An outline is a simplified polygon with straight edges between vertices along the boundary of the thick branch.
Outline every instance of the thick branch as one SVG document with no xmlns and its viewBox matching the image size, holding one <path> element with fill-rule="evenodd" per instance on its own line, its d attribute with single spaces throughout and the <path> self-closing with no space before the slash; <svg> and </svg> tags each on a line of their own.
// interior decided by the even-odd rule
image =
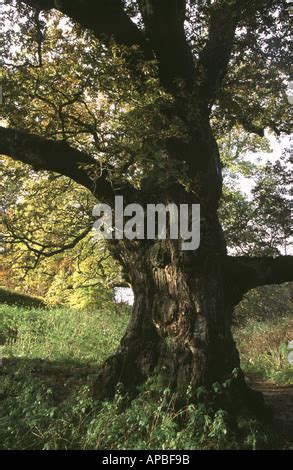
<svg viewBox="0 0 293 470">
<path fill-rule="evenodd" d="M 143 52 L 145 57 L 151 59 L 152 55 L 147 42 L 143 34 L 135 24 L 131 20 L 124 9 L 122 0 L 85 0 L 81 1 L 75 0 L 20 0 L 24 3 L 34 8 L 44 10 L 57 9 L 79 24 L 84 28 L 89 29 L 93 32 L 96 37 L 108 40 L 112 38 L 120 45 L 129 46 L 138 45 Z"/>
<path fill-rule="evenodd" d="M 242 21 L 246 21 L 248 17 L 255 18 L 257 13 L 267 14 L 267 10 L 276 4 L 275 0 L 260 0 L 256 1 L 236 0 L 218 0 L 211 5 L 208 29 L 208 38 L 205 46 L 200 54 L 197 66 L 197 74 L 200 83 L 198 97 L 203 98 L 207 105 L 212 104 L 219 90 L 226 75 L 232 52 L 237 27 L 241 24 Z"/>
<path fill-rule="evenodd" d="M 0 153 L 9 156 L 15 160 L 31 165 L 36 172 L 41 170 L 59 173 L 70 178 L 88 189 L 96 196 L 106 200 L 111 200 L 113 196 L 113 190 L 111 184 L 106 179 L 104 175 L 95 178 L 94 173 L 99 170 L 97 163 L 94 158 L 85 153 L 71 147 L 65 142 L 59 142 L 45 139 L 38 136 L 14 129 L 5 128 L 0 126 Z"/>
<path fill-rule="evenodd" d="M 281 256 L 276 258 L 268 257 L 226 257 L 224 265 L 224 279 L 226 295 L 227 299 L 231 299 L 234 305 L 237 305 L 242 299 L 244 294 L 254 288 L 265 285 L 276 284 L 293 281 L 293 256 Z"/>
<path fill-rule="evenodd" d="M 174 86 L 174 80 L 181 79 L 191 88 L 193 86 L 195 77 L 195 69 L 191 50 L 187 42 L 184 27 L 186 0 L 138 0 L 145 26 L 146 32 L 159 63 L 159 69 L 161 80 L 163 85 L 172 90 Z"/>
<path fill-rule="evenodd" d="M 213 101 L 220 86 L 226 74 L 232 51 L 238 19 L 238 1 L 227 2 L 224 0 L 219 2 L 215 2 L 211 7 L 210 14 L 208 38 L 206 45 L 201 52 L 197 66 L 197 73 L 200 79 L 199 96 L 209 104 Z"/>
</svg>

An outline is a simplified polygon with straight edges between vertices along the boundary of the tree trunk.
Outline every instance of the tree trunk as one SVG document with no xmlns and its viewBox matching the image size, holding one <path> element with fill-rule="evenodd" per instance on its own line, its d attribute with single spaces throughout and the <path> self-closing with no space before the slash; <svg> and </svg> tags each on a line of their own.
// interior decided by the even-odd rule
<svg viewBox="0 0 293 470">
<path fill-rule="evenodd" d="M 228 392 L 218 397 L 219 405 L 236 412 L 240 405 L 248 405 L 252 407 L 259 406 L 259 397 L 247 388 L 240 366 L 239 355 L 231 331 L 231 307 L 225 305 L 223 283 L 223 262 L 220 256 L 203 257 L 196 256 L 194 252 L 183 252 L 178 241 L 165 240 L 151 244 L 147 242 L 132 242 L 131 249 L 124 246 L 120 254 L 134 290 L 135 299 L 131 321 L 115 355 L 108 359 L 103 367 L 98 381 L 96 390 L 99 397 L 104 398 L 113 395 L 116 384 L 121 383 L 124 390 L 131 394 L 135 393 L 137 386 L 152 378 L 159 387 L 168 387 L 176 393 L 178 404 L 186 403 L 187 389 L 191 398 L 196 399 L 196 388 L 203 386 L 209 389 L 215 381 L 221 383 L 232 378 L 234 369 L 238 369 L 238 374 Z"/>
<path fill-rule="evenodd" d="M 186 402 L 187 388 L 195 400 L 197 388 L 203 386 L 209 389 L 216 382 L 222 383 L 231 378 L 234 370 L 238 369 L 238 376 L 234 380 L 229 392 L 219 398 L 220 405 L 234 410 L 243 404 L 259 405 L 259 396 L 254 401 L 255 395 L 248 388 L 240 368 L 240 359 L 231 331 L 231 322 L 234 304 L 227 297 L 227 285 L 224 274 L 225 270 L 224 261 L 227 255 L 226 245 L 217 212 L 222 189 L 222 178 L 218 148 L 207 122 L 200 131 L 196 130 L 189 146 L 183 150 L 187 156 L 193 153 L 198 155 L 197 166 L 191 169 L 191 186 L 187 191 L 175 181 L 171 185 L 168 174 L 166 187 L 160 190 L 154 186 L 153 190 L 157 195 L 156 203 L 201 204 L 201 241 L 199 249 L 195 251 L 182 251 L 181 240 L 133 241 L 122 240 L 112 243 L 113 256 L 121 262 L 134 291 L 135 301 L 130 323 L 117 351 L 103 366 L 97 385 L 97 393 L 101 398 L 113 395 L 116 386 L 119 382 L 127 392 L 134 393 L 137 387 L 151 377 L 161 386 L 170 388 L 176 393 L 179 403 Z M 144 203 L 151 203 L 150 199 L 144 193 L 143 198 Z M 168 148 L 171 155 L 174 149 Z"/>
</svg>

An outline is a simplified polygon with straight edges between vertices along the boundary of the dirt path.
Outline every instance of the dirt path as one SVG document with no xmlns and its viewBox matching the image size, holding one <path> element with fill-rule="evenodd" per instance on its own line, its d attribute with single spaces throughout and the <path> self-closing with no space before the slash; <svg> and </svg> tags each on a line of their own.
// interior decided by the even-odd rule
<svg viewBox="0 0 293 470">
<path fill-rule="evenodd" d="M 251 381 L 251 387 L 256 390 L 262 392 L 265 398 L 266 403 L 273 409 L 274 415 L 274 428 L 287 443 L 291 444 L 291 449 L 293 444 L 293 385 L 278 385 L 263 381 L 254 377 Z"/>
</svg>

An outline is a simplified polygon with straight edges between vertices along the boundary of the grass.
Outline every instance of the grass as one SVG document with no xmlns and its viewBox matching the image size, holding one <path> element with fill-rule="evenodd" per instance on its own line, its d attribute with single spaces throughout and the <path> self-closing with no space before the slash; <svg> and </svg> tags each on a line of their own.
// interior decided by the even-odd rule
<svg viewBox="0 0 293 470">
<path fill-rule="evenodd" d="M 242 368 L 248 376 L 257 376 L 261 379 L 280 384 L 293 384 L 293 376 L 292 365 L 289 364 L 288 357 L 288 343 L 293 337 L 293 316 L 284 316 L 272 317 L 266 320 L 257 320 L 251 319 L 243 326 L 235 328 L 234 335 L 241 356 Z"/>
<path fill-rule="evenodd" d="M 31 359 L 44 359 L 48 361 L 72 361 L 81 362 L 89 365 L 104 361 L 116 348 L 129 320 L 129 312 L 121 307 L 120 312 L 114 309 L 95 311 L 86 311 L 63 309 L 34 309 L 20 308 L 13 306 L 0 306 L 0 330 L 6 339 L 3 354 L 8 357 L 25 357 Z"/>
<path fill-rule="evenodd" d="M 115 401 L 100 403 L 93 398 L 92 391 L 98 365 L 115 350 L 129 320 L 128 308 L 119 310 L 110 307 L 99 311 L 79 311 L 64 309 L 32 309 L 3 305 L 0 308 L 0 328 L 2 343 L 3 364 L 0 369 L 0 444 L 2 449 L 201 449 L 242 449 L 273 448 L 276 444 L 270 430 L 249 417 L 241 418 L 231 427 L 231 418 L 222 410 L 215 412 L 210 404 L 190 405 L 179 411 L 174 408 L 174 397 L 168 389 L 160 390 L 159 397 L 150 382 L 137 398 L 130 402 L 117 391 Z M 245 369 L 250 371 L 253 363 L 253 371 L 268 377 L 288 382 L 287 365 L 283 359 L 279 362 L 275 359 L 282 343 L 287 340 L 287 319 L 270 324 L 252 323 L 236 331 L 242 354 Z M 266 357 L 267 347 L 269 343 L 274 360 L 264 363 L 261 359 L 262 354 Z"/>
</svg>

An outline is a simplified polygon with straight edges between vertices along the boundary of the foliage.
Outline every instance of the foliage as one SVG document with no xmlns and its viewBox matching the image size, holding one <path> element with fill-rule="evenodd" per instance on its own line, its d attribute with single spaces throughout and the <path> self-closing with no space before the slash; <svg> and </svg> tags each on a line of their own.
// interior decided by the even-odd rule
<svg viewBox="0 0 293 470">
<path fill-rule="evenodd" d="M 280 384 L 293 384 L 293 376 L 292 365 L 289 364 L 288 357 L 288 342 L 293 338 L 293 321 L 292 316 L 284 315 L 276 317 L 270 317 L 264 320 L 257 320 L 253 319 L 247 322 L 245 326 L 235 328 L 234 335 L 236 341 L 240 352 L 243 370 L 250 376 L 254 376 Z"/>
<path fill-rule="evenodd" d="M 184 184 L 188 182 L 186 166 L 168 158 L 165 145 L 169 138 L 186 140 L 188 130 L 176 111 L 176 100 L 161 86 L 158 74 L 158 63 L 154 60 L 138 60 L 136 75 L 129 65 L 137 55 L 136 45 L 129 48 L 112 42 L 98 39 L 55 10 L 37 14 L 19 2 L 12 2 L 12 7 L 4 7 L 6 35 L 7 40 L 4 45 L 4 59 L 3 83 L 5 91 L 5 104 L 2 108 L 3 119 L 12 126 L 25 129 L 47 137 L 65 141 L 93 155 L 97 161 L 97 174 L 106 168 L 113 185 L 121 185 L 125 180 L 132 185 L 142 188 L 146 185 L 150 188 L 155 184 L 161 189 L 166 179 L 174 177 Z M 267 1 L 265 8 L 254 3 L 245 7 L 246 13 L 240 16 L 233 48 L 225 82 L 218 92 L 212 111 L 212 124 L 219 141 L 230 133 L 246 130 L 258 134 L 266 128 L 288 132 L 288 104 L 286 96 L 286 79 L 289 75 L 288 62 L 290 56 L 288 36 L 289 25 L 286 1 Z M 208 23 L 215 12 L 225 10 L 225 5 L 214 2 L 187 2 L 185 34 L 194 58 L 198 59 L 207 42 Z M 127 2 L 126 9 L 139 26 L 143 26 L 139 5 L 135 2 Z M 185 93 L 183 84 L 178 80 L 176 91 L 177 98 Z M 186 106 L 194 100 L 189 96 L 183 100 Z"/>
<path fill-rule="evenodd" d="M 169 391 L 162 391 L 162 397 L 159 403 L 144 393 L 126 406 L 125 398 L 118 393 L 113 401 L 101 403 L 94 400 L 91 393 L 91 381 L 87 378 L 87 385 L 81 385 L 85 378 L 80 371 L 75 374 L 75 382 L 63 376 L 63 396 L 49 381 L 45 383 L 36 375 L 26 375 L 30 368 L 27 364 L 12 367 L 16 374 L 14 378 L 8 368 L 4 367 L 5 380 L 1 395 L 5 399 L 6 411 L 2 413 L 0 432 L 3 449 L 41 449 L 46 450 L 69 449 L 177 449 L 201 449 L 240 448 L 247 449 L 268 448 L 273 442 L 269 429 L 247 417 L 240 420 L 238 435 L 229 430 L 227 413 L 221 410 L 215 413 L 208 407 L 191 405 L 180 411 L 175 411 Z M 49 376 L 48 367 L 40 369 L 34 362 L 31 366 L 36 374 Z M 240 445 L 239 435 L 246 436 Z M 14 395 L 18 395 L 17 408 Z"/>
<path fill-rule="evenodd" d="M 240 304 L 235 308 L 233 319 L 234 324 L 245 325 L 250 322 L 255 320 L 264 322 L 277 320 L 286 316 L 290 316 L 292 313 L 292 290 L 293 286 L 291 282 L 286 284 L 269 286 L 263 286 L 252 290 L 244 296 L 244 298 Z"/>
<path fill-rule="evenodd" d="M 3 283 L 8 287 L 42 297 L 50 305 L 68 305 L 82 308 L 96 305 L 97 299 L 108 301 L 115 284 L 121 282 L 120 271 L 107 249 L 105 243 L 94 241 L 91 232 L 94 199 L 90 194 L 67 178 L 44 174 L 40 177 L 32 174 L 30 170 L 18 163 L 9 163 L 3 170 L 1 204 L 3 209 L 2 230 L 4 246 L 2 267 L 3 273 Z"/>
<path fill-rule="evenodd" d="M 291 210 L 290 193 L 290 159 L 284 154 L 282 158 L 274 163 L 269 162 L 257 164 L 247 161 L 242 153 L 234 155 L 233 149 L 226 153 L 226 184 L 220 210 L 220 214 L 228 247 L 233 254 L 256 256 L 275 256 L 288 251 L 291 233 L 290 214 Z M 251 196 L 243 193 L 238 187 L 237 179 L 241 173 L 249 177 L 252 184 Z M 257 145 L 253 148 L 257 152 Z M 238 137 L 235 141 L 238 145 Z"/>
<path fill-rule="evenodd" d="M 37 56 L 36 23 L 33 11 L 21 8 L 8 10 L 11 17 L 16 14 L 27 27 L 26 31 L 15 31 L 11 22 L 10 39 L 6 52 L 7 61 L 3 81 L 5 89 L 5 106 L 2 110 L 3 118 L 12 126 L 36 132 L 51 139 L 63 140 L 95 157 L 97 163 L 96 174 L 91 176 L 96 179 L 105 168 L 114 186 L 120 186 L 125 179 L 132 185 L 140 187 L 145 178 L 145 172 L 148 172 L 149 184 L 163 180 L 167 165 L 170 172 L 173 167 L 165 161 L 163 141 L 169 136 L 175 137 L 184 133 L 183 124 L 178 118 L 168 117 L 161 111 L 161 107 L 168 109 L 174 100 L 162 88 L 156 75 L 156 64 L 152 61 L 140 63 L 140 71 L 143 82 L 143 88 L 137 87 L 137 81 L 132 80 L 126 64 L 128 58 L 136 50 L 127 50 L 112 43 L 107 48 L 87 31 L 83 31 L 69 20 L 55 11 L 41 14 L 40 25 L 43 29 L 43 41 L 41 47 L 41 67 Z M 21 43 L 23 47 L 12 52 L 10 46 L 15 43 Z M 34 44 L 36 50 L 29 51 L 25 42 Z M 31 113 L 26 113 L 29 105 Z"/>
</svg>

